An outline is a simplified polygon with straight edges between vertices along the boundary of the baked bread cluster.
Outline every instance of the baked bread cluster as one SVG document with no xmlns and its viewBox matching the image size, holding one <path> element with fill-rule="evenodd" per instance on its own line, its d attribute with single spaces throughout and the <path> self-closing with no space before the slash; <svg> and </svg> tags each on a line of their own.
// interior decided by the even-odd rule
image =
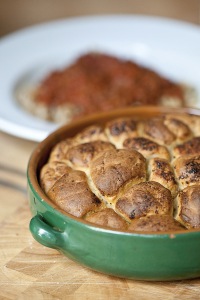
<svg viewBox="0 0 200 300">
<path fill-rule="evenodd" d="M 185 114 L 167 114 L 145 120 L 139 120 L 134 117 L 120 118 L 112 120 L 103 125 L 93 125 L 84 129 L 72 138 L 68 138 L 55 145 L 50 154 L 48 161 L 42 168 L 40 174 L 40 184 L 47 196 L 61 209 L 72 215 L 97 225 L 118 230 L 139 231 L 168 231 L 185 230 L 195 228 L 200 228 L 200 116 Z"/>
</svg>

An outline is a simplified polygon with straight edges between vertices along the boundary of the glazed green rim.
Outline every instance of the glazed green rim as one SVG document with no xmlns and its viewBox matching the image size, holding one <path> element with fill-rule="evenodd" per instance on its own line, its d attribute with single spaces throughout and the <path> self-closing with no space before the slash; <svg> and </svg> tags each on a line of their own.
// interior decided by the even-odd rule
<svg viewBox="0 0 200 300">
<path fill-rule="evenodd" d="M 78 133 L 76 128 L 85 127 L 96 123 L 103 123 L 111 118 L 130 116 L 136 116 L 141 114 L 150 116 L 155 115 L 160 115 L 164 113 L 175 113 L 174 108 L 146 106 L 117 110 L 110 112 L 95 114 L 88 117 L 83 117 L 76 121 L 74 121 L 69 124 L 62 126 L 53 132 L 37 145 L 35 149 L 32 153 L 29 160 L 27 170 L 27 177 L 28 185 L 32 193 L 45 207 L 48 210 L 62 218 L 66 218 L 73 223 L 78 223 L 97 231 L 121 235 L 139 236 L 148 238 L 153 237 L 171 237 L 171 238 L 184 235 L 200 233 L 200 229 L 192 229 L 173 231 L 164 231 L 160 232 L 142 231 L 144 232 L 136 231 L 134 232 L 126 230 L 126 231 L 108 228 L 91 223 L 83 219 L 74 216 L 61 209 L 49 199 L 40 186 L 38 179 L 38 173 L 41 167 L 46 161 L 53 146 L 64 138 L 73 136 L 75 132 Z M 187 113 L 196 115 L 200 115 L 200 110 L 193 108 L 186 108 L 188 107 L 179 109 L 176 113 Z M 44 162 L 39 166 L 41 158 Z M 147 113 L 143 112 L 147 110 Z"/>
</svg>

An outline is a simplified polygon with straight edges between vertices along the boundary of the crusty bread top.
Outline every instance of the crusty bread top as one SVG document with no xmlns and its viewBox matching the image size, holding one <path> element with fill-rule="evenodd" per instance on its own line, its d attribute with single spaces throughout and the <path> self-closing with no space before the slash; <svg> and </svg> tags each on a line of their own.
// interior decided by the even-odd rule
<svg viewBox="0 0 200 300">
<path fill-rule="evenodd" d="M 47 193 L 50 198 L 54 200 L 57 205 L 71 214 L 78 217 L 82 217 L 88 212 L 95 209 L 99 206 L 101 206 L 101 202 L 92 192 L 89 188 L 87 183 L 87 179 L 85 173 L 81 171 L 75 170 L 69 168 L 67 172 L 61 177 L 57 181 L 51 188 Z"/>
<path fill-rule="evenodd" d="M 123 147 L 129 149 L 134 149 L 138 151 L 140 153 L 146 158 L 148 159 L 151 157 L 155 157 L 164 158 L 168 160 L 170 159 L 170 155 L 169 152 L 166 147 L 163 146 L 149 139 L 142 137 L 137 137 L 133 138 L 126 138 L 124 142 L 123 143 Z"/>
<path fill-rule="evenodd" d="M 67 212 L 97 225 L 120 230 L 138 231 L 143 230 L 157 231 L 180 230 L 200 227 L 200 120 L 199 116 L 175 114 L 166 114 L 160 117 L 156 117 L 146 120 L 139 120 L 131 117 L 112 120 L 103 125 L 95 124 L 84 129 L 72 138 L 61 141 L 52 149 L 47 164 L 42 167 L 40 174 L 40 182 L 43 189 L 50 199 Z"/>
<path fill-rule="evenodd" d="M 88 168 L 91 161 L 99 154 L 103 152 L 108 152 L 106 151 L 116 148 L 111 143 L 102 141 L 91 141 L 93 142 L 82 143 L 84 144 L 79 144 L 74 146 L 69 149 L 66 155 L 66 159 L 71 163 L 74 168 Z"/>
<path fill-rule="evenodd" d="M 200 185 L 192 185 L 180 191 L 176 199 L 175 198 L 176 204 L 175 218 L 182 224 L 188 228 L 200 228 Z"/>
<path fill-rule="evenodd" d="M 162 231 L 171 231 L 184 230 L 184 227 L 177 221 L 171 216 L 167 215 L 152 215 L 148 216 L 142 217 L 138 219 L 134 219 L 129 227 L 129 230 L 136 231 L 149 231 L 153 232 Z"/>
<path fill-rule="evenodd" d="M 100 192 L 104 196 L 116 196 L 121 188 L 128 183 L 135 184 L 146 180 L 146 163 L 144 157 L 138 152 L 134 150 L 118 149 L 115 149 L 101 152 L 95 159 L 91 161 L 90 167 L 91 177 L 96 187 Z"/>
</svg>

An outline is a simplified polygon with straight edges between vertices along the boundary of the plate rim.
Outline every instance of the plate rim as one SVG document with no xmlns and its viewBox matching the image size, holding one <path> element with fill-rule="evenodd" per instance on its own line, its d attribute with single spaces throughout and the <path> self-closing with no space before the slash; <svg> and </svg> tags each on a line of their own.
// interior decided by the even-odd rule
<svg viewBox="0 0 200 300">
<path fill-rule="evenodd" d="M 91 21 L 97 23 L 106 20 L 110 22 L 117 22 L 125 20 L 129 22 L 140 22 L 145 20 L 145 22 L 154 24 L 162 23 L 164 26 L 169 24 L 174 27 L 183 29 L 183 27 L 188 29 L 189 31 L 194 32 L 200 35 L 200 26 L 197 24 L 191 23 L 187 21 L 171 18 L 152 15 L 134 14 L 98 14 L 96 15 L 90 15 L 78 16 L 63 18 L 42 22 L 28 26 L 24 28 L 19 29 L 4 36 L 0 38 L 0 53 L 1 51 L 1 46 L 8 43 L 14 39 L 18 40 L 18 38 L 25 35 L 42 29 L 43 30 L 48 29 L 53 26 L 61 26 L 74 23 L 78 23 L 82 22 L 86 24 Z M 15 136 L 21 138 L 34 141 L 39 142 L 45 138 L 49 134 L 53 131 L 57 129 L 60 125 L 55 123 L 42 120 L 43 123 L 45 123 L 48 129 L 41 129 L 30 127 L 28 128 L 13 121 L 6 119 L 2 116 L 0 111 L 0 130 L 4 131 L 4 132 Z M 29 117 L 36 121 L 40 119 L 32 115 Z M 25 112 L 28 118 L 30 114 Z"/>
</svg>

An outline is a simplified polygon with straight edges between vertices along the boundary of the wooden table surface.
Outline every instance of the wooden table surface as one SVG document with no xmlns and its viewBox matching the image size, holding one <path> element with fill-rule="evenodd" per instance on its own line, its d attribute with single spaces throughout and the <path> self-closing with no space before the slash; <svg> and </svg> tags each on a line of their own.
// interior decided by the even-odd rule
<svg viewBox="0 0 200 300">
<path fill-rule="evenodd" d="M 26 193 L 26 169 L 29 157 L 34 148 L 36 143 L 17 138 L 0 132 L 0 299 L 35 299 L 85 299 L 89 300 L 124 299 L 146 300 L 151 299 L 171 299 L 200 299 L 200 279 L 188 280 L 176 282 L 149 282 L 120 279 L 97 273 L 81 266 L 58 253 L 57 251 L 43 246 L 36 242 L 29 231 L 29 223 L 31 218 Z M 40 6 L 29 0 L 1 1 L 0 18 L 0 36 L 20 28 L 36 23 L 69 16 L 85 14 L 120 13 L 129 13 L 150 14 L 181 19 L 200 25 L 200 0 L 188 0 L 180 1 L 164 0 L 160 1 L 150 0 L 145 3 L 135 0 L 128 0 L 125 5 L 119 0 L 115 1 L 97 0 L 80 1 L 79 5 L 71 0 L 61 0 L 57 2 L 45 0 L 40 1 Z M 13 19 L 13 10 L 16 14 Z"/>
<path fill-rule="evenodd" d="M 55 250 L 45 247 L 36 242 L 29 231 L 29 223 L 31 218 L 26 193 L 26 169 L 28 160 L 31 153 L 36 145 L 36 143 L 17 138 L 0 132 L 0 199 L 1 203 L 0 210 L 0 263 L 1 267 L 0 278 L 0 299 L 89 299 L 145 299 L 200 299 L 200 279 L 187 280 L 176 282 L 149 282 L 129 280 L 117 278 L 97 273 L 81 266 L 60 254 Z"/>
</svg>

